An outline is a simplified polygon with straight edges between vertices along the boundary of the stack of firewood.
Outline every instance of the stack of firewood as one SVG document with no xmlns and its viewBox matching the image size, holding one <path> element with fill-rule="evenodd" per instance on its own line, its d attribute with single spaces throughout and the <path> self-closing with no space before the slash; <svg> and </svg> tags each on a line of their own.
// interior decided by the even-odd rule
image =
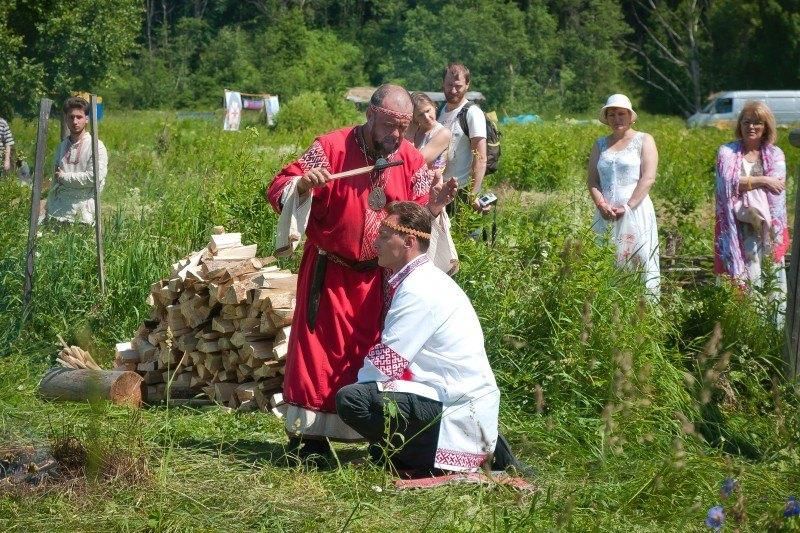
<svg viewBox="0 0 800 533">
<path fill-rule="evenodd" d="M 151 306 L 151 318 L 143 323 L 132 340 L 117 345 L 115 368 L 135 371 L 143 376 L 146 387 L 145 402 L 156 403 L 168 398 L 195 398 L 204 395 L 217 402 L 240 410 L 262 409 L 280 416 L 284 409 L 281 393 L 288 337 L 295 307 L 296 275 L 276 267 L 274 258 L 256 258 L 256 245 L 242 245 L 240 233 L 226 233 L 219 227 L 205 249 L 193 253 L 173 265 L 171 276 L 152 285 L 148 301 Z"/>
</svg>

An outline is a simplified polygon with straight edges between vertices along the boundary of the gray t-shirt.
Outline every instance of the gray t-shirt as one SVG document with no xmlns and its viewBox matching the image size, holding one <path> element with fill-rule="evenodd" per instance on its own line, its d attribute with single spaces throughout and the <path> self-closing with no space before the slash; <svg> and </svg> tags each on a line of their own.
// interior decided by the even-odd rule
<svg viewBox="0 0 800 533">
<path fill-rule="evenodd" d="M 438 121 L 450 129 L 452 134 L 447 154 L 447 161 L 444 173 L 445 180 L 455 176 L 459 189 L 467 186 L 470 178 L 473 159 L 470 140 L 474 138 L 486 138 L 486 123 L 484 114 L 477 105 L 471 106 L 467 112 L 466 118 L 470 136 L 469 138 L 465 135 L 457 118 L 458 114 L 467 101 L 451 111 L 447 111 L 446 106 L 439 115 Z"/>
</svg>

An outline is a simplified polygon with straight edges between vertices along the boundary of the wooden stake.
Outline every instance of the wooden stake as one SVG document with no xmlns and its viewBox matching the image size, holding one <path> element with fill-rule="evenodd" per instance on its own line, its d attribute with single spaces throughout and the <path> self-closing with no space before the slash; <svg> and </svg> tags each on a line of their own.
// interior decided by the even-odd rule
<svg viewBox="0 0 800 533">
<path fill-rule="evenodd" d="M 800 376 L 800 315 L 797 308 L 800 303 L 798 291 L 800 287 L 800 253 L 800 215 L 800 198 L 796 198 L 795 210 L 794 229 L 793 234 L 794 238 L 791 250 L 791 257 L 787 279 L 788 288 L 785 321 L 785 337 L 786 341 L 785 350 L 786 376 L 788 380 L 793 380 Z"/>
<path fill-rule="evenodd" d="M 27 309 L 31 299 L 33 287 L 35 249 L 35 241 L 39 222 L 44 160 L 47 147 L 47 132 L 50 111 L 53 101 L 48 99 L 41 99 L 40 106 L 35 158 L 34 172 L 31 197 L 31 213 L 26 258 L 26 265 L 23 294 L 23 303 L 24 315 L 27 315 Z"/>
<path fill-rule="evenodd" d="M 104 268 L 104 250 L 102 240 L 101 209 L 100 194 L 99 172 L 98 168 L 99 162 L 97 111 L 97 96 L 91 93 L 90 98 L 91 115 L 92 153 L 94 185 L 95 228 L 98 261 L 97 265 L 101 294 L 105 294 L 106 290 L 106 284 Z"/>
</svg>

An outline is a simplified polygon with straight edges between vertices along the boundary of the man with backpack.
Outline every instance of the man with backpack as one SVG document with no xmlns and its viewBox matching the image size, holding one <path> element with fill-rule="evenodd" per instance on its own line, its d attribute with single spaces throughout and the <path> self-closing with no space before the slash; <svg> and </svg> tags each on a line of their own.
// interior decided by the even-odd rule
<svg viewBox="0 0 800 533">
<path fill-rule="evenodd" d="M 444 173 L 444 180 L 454 177 L 458 183 L 460 200 L 469 202 L 477 212 L 488 212 L 491 207 L 482 205 L 478 200 L 481 191 L 483 179 L 487 172 L 487 132 L 490 127 L 495 135 L 494 125 L 488 125 L 483 111 L 476 105 L 468 101 L 466 97 L 470 82 L 470 73 L 467 67 L 460 63 L 450 63 L 444 71 L 443 88 L 446 104 L 441 108 L 438 121 L 451 130 L 452 135 L 447 154 L 447 161 Z M 496 156 L 490 163 L 493 171 L 496 165 Z M 493 143 L 492 149 L 499 151 L 499 144 Z M 471 194 L 467 194 L 467 188 L 470 184 L 471 177 Z"/>
</svg>

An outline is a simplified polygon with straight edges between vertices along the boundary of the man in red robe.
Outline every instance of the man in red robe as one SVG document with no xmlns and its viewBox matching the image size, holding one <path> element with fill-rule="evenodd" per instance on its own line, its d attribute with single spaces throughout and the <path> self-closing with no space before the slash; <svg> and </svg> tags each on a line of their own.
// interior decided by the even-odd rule
<svg viewBox="0 0 800 533">
<path fill-rule="evenodd" d="M 361 436 L 344 423 L 336 413 L 335 398 L 339 388 L 354 383 L 368 350 L 380 340 L 383 316 L 387 307 L 384 270 L 377 265 L 376 237 L 382 220 L 387 216 L 383 207 L 393 201 L 414 201 L 429 208 L 434 217 L 446 220 L 443 208 L 452 200 L 457 188 L 455 180 L 436 183 L 422 156 L 404 137 L 413 109 L 409 93 L 400 86 L 383 85 L 373 94 L 364 125 L 343 128 L 318 137 L 299 159 L 283 168 L 270 185 L 266 194 L 274 209 L 279 213 L 285 208 L 305 212 L 295 231 L 307 235 L 298 275 L 297 302 L 289 343 L 284 383 L 284 399 L 289 405 L 286 427 L 292 449 L 297 449 L 301 458 L 331 452 L 327 439 L 346 441 L 363 440 Z M 375 164 L 379 158 L 401 163 L 383 170 L 332 180 L 332 174 Z"/>
</svg>

